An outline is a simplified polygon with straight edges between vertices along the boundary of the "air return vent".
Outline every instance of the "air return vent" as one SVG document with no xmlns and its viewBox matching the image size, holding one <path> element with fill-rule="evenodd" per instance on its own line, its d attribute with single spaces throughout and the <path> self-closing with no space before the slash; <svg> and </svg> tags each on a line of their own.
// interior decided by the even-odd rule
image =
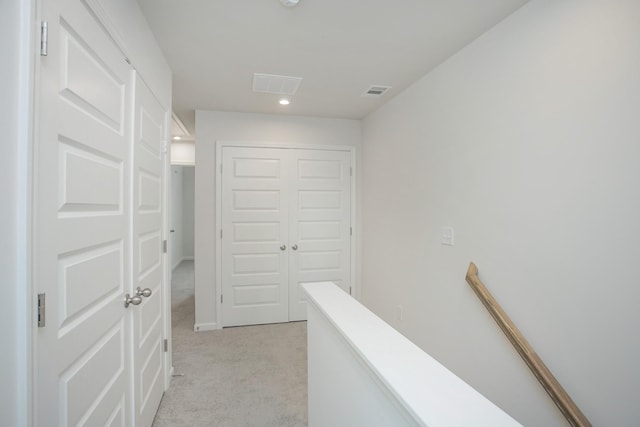
<svg viewBox="0 0 640 427">
<path fill-rule="evenodd" d="M 392 86 L 372 85 L 362 94 L 362 97 L 380 97 L 384 95 L 391 87 Z"/>
<path fill-rule="evenodd" d="M 303 78 L 297 77 L 284 76 L 264 74 L 254 73 L 253 84 L 253 91 L 255 92 L 268 93 L 282 95 L 294 95 L 298 89 Z"/>
</svg>

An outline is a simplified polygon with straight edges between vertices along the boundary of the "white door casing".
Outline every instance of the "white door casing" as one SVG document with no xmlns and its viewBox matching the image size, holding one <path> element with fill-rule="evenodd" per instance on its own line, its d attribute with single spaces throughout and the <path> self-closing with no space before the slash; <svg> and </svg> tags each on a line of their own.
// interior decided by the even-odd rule
<svg viewBox="0 0 640 427">
<path fill-rule="evenodd" d="M 46 326 L 37 330 L 36 425 L 127 425 L 130 411 L 130 367 L 128 359 L 131 310 L 124 310 L 123 295 L 131 290 L 129 275 L 129 216 L 130 136 L 131 68 L 82 2 L 70 0 L 43 3 L 43 15 L 48 22 L 49 38 L 49 55 L 41 61 L 39 124 L 35 172 L 35 243 L 34 278 L 38 291 L 46 294 Z"/>
<path fill-rule="evenodd" d="M 220 287 L 223 296 L 221 325 L 226 326 L 282 322 L 306 319 L 306 303 L 300 290 L 300 283 L 319 281 L 333 281 L 350 293 L 352 280 L 351 197 L 353 183 L 351 175 L 351 150 L 279 148 L 255 147 L 223 147 L 218 151 L 221 156 L 220 214 L 221 220 Z"/>
<path fill-rule="evenodd" d="M 163 332 L 164 288 L 164 262 L 167 258 L 163 256 L 164 156 L 166 136 L 165 113 L 162 107 L 139 77 L 136 74 L 135 85 L 132 192 L 133 198 L 132 265 L 133 289 L 151 290 L 149 297 L 143 292 L 143 303 L 133 311 L 133 332 L 132 361 L 134 381 L 135 426 L 150 426 L 160 403 L 164 389 Z"/>
</svg>

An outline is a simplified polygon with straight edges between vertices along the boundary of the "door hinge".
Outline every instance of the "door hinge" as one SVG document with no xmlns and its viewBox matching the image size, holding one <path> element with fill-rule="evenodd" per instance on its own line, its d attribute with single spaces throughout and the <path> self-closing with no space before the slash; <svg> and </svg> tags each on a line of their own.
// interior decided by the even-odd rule
<svg viewBox="0 0 640 427">
<path fill-rule="evenodd" d="M 223 302 L 223 294 L 221 294 L 221 305 Z"/>
<path fill-rule="evenodd" d="M 220 173 L 222 176 L 223 170 L 223 165 L 221 162 L 220 167 Z"/>
<path fill-rule="evenodd" d="M 165 240 L 163 240 L 162 245 L 162 251 L 165 253 L 167 253 L 168 247 L 168 242 L 165 238 Z"/>
<path fill-rule="evenodd" d="M 38 327 L 45 327 L 46 325 L 46 294 L 44 293 L 39 293 L 37 296 L 37 307 L 38 323 Z"/>
<path fill-rule="evenodd" d="M 353 176 L 353 169 L 354 168 L 350 167 L 350 176 Z"/>
<path fill-rule="evenodd" d="M 220 239 L 224 238 L 223 237 L 223 231 L 224 230 L 220 229 Z"/>
<path fill-rule="evenodd" d="M 163 345 L 164 351 L 164 352 L 168 352 L 168 339 L 164 339 Z"/>
<path fill-rule="evenodd" d="M 43 56 L 47 56 L 48 54 L 48 23 L 47 21 L 43 21 L 41 22 L 40 47 L 40 55 Z"/>
<path fill-rule="evenodd" d="M 353 231 L 351 226 L 350 228 L 350 233 L 351 237 L 353 235 Z"/>
</svg>

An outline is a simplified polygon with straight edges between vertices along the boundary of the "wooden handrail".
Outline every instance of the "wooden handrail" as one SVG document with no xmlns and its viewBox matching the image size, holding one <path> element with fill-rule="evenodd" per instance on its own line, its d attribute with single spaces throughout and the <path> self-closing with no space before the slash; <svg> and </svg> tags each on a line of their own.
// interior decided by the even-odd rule
<svg viewBox="0 0 640 427">
<path fill-rule="evenodd" d="M 592 425 L 570 397 L 518 329 L 484 285 L 478 276 L 478 270 L 475 264 L 471 262 L 467 271 L 466 280 L 488 310 L 542 386 L 565 417 L 571 426 L 578 427 L 591 427 Z"/>
</svg>

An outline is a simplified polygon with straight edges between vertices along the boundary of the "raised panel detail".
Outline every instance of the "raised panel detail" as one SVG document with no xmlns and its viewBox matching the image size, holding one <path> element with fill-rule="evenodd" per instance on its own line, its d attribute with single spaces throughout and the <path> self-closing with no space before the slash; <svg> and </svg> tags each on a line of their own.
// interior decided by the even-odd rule
<svg viewBox="0 0 640 427">
<path fill-rule="evenodd" d="M 245 243 L 256 242 L 278 242 L 280 234 L 280 224 L 277 222 L 245 222 L 241 223 L 233 223 L 233 241 L 238 243 L 247 242 Z"/>
<path fill-rule="evenodd" d="M 339 240 L 341 237 L 341 223 L 338 221 L 311 221 L 305 222 L 301 221 L 299 224 L 299 241 L 310 241 L 333 240 Z"/>
<path fill-rule="evenodd" d="M 80 110 L 105 124 L 118 132 L 122 132 L 124 117 L 125 86 L 123 82 L 118 80 L 108 67 L 102 62 L 92 49 L 74 36 L 72 30 L 67 29 L 63 22 L 61 26 L 61 55 L 60 94 L 63 98 Z"/>
<path fill-rule="evenodd" d="M 150 152 L 153 156 L 159 159 L 161 157 L 163 140 L 163 128 L 161 123 L 157 123 L 149 112 L 143 108 L 140 108 L 140 127 L 139 131 L 140 138 L 140 142 L 144 148 Z"/>
<path fill-rule="evenodd" d="M 140 398 L 139 403 L 142 408 L 146 405 L 152 392 L 155 390 L 154 386 L 159 379 L 162 367 L 162 356 L 161 339 L 159 336 L 157 340 L 153 345 L 148 357 L 143 363 L 139 374 L 140 376 Z"/>
<path fill-rule="evenodd" d="M 242 158 L 241 158 L 235 158 L 233 161 L 233 176 L 237 178 L 280 178 L 280 161 L 277 159 Z"/>
<path fill-rule="evenodd" d="M 141 212 L 160 212 L 161 188 L 161 181 L 160 177 L 151 174 L 140 170 L 139 177 L 139 193 L 138 197 L 139 203 L 139 208 Z"/>
<path fill-rule="evenodd" d="M 237 275 L 242 274 L 250 274 L 279 273 L 280 264 L 279 263 L 279 254 L 241 254 L 239 255 L 234 255 L 233 260 L 233 274 Z"/>
<path fill-rule="evenodd" d="M 59 281 L 61 285 L 60 300 L 60 314 L 61 336 L 66 334 L 69 328 L 73 327 L 72 323 L 80 321 L 84 319 L 102 306 L 101 300 L 110 300 L 113 292 L 124 293 L 123 250 L 122 242 L 117 242 L 106 246 L 59 258 Z"/>
<path fill-rule="evenodd" d="M 139 243 L 139 272 L 141 276 L 145 275 L 152 269 L 160 264 L 160 260 L 161 240 L 159 232 L 154 232 L 146 235 L 140 236 Z"/>
<path fill-rule="evenodd" d="M 298 177 L 302 179 L 341 179 L 341 162 L 332 160 L 299 160 L 298 165 Z"/>
<path fill-rule="evenodd" d="M 60 164 L 59 195 L 59 210 L 63 216 L 67 213 L 117 213 L 121 211 L 122 191 L 122 163 L 83 149 L 60 142 L 59 147 Z"/>
<path fill-rule="evenodd" d="M 303 252 L 299 254 L 299 267 L 300 271 L 314 271 L 335 270 L 341 268 L 341 261 L 340 263 L 341 253 L 338 251 L 328 251 L 324 252 Z"/>
<path fill-rule="evenodd" d="M 316 210 L 320 209 L 327 210 L 341 209 L 341 191 L 312 191 L 304 190 L 299 192 L 299 210 Z"/>
<path fill-rule="evenodd" d="M 260 306 L 278 304 L 280 301 L 280 288 L 279 284 L 267 284 L 263 285 L 241 286 L 233 286 L 233 306 Z"/>
<path fill-rule="evenodd" d="M 160 287 L 160 283 L 155 286 L 150 287 L 154 292 L 150 297 L 144 298 L 144 303 L 138 309 L 137 335 L 138 345 L 144 345 L 150 334 L 154 331 L 154 327 L 157 322 L 160 321 L 161 315 L 161 300 L 157 291 Z M 142 285 L 141 287 L 146 287 L 146 285 Z"/>
<path fill-rule="evenodd" d="M 278 211 L 280 208 L 280 191 L 264 190 L 265 191 L 256 190 L 235 190 L 233 193 L 233 210 L 245 210 Z"/>
<path fill-rule="evenodd" d="M 60 403 L 62 407 L 60 425 L 82 425 L 101 404 L 111 387 L 124 372 L 124 328 L 121 320 L 60 376 Z"/>
</svg>

